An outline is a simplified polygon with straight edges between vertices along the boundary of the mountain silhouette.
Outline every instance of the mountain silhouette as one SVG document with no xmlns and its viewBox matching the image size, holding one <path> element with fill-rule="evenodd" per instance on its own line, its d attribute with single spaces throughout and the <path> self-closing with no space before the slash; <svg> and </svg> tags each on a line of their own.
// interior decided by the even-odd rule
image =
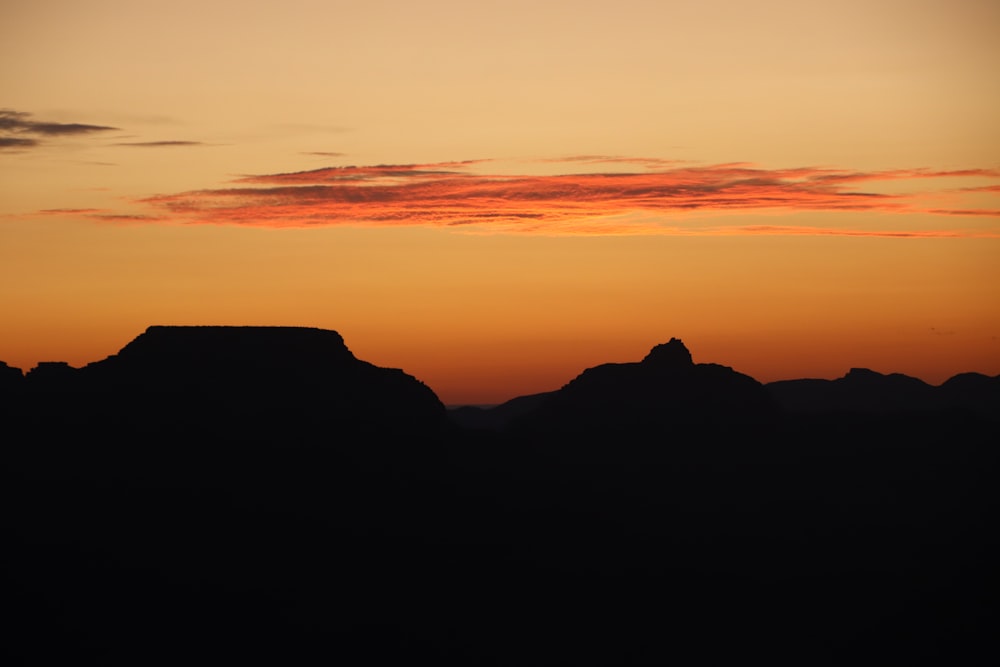
<svg viewBox="0 0 1000 667">
<path fill-rule="evenodd" d="M 840 412 L 870 414 L 880 414 L 953 410 L 970 410 L 985 416 L 1000 416 L 1000 378 L 971 373 L 956 375 L 937 388 L 916 378 L 897 373 L 885 375 L 868 369 L 853 368 L 844 376 L 835 380 L 815 379 L 802 379 L 771 382 L 766 385 L 767 391 L 784 410 L 794 413 L 819 413 Z"/>
<path fill-rule="evenodd" d="M 460 406 L 449 409 L 449 418 L 456 423 L 466 428 L 495 430 L 504 428 L 510 422 L 526 414 L 533 412 L 539 405 L 550 397 L 555 392 L 544 392 L 535 394 L 516 397 L 496 406 L 491 407 L 469 406 Z"/>
<path fill-rule="evenodd" d="M 514 403 L 510 402 L 493 409 L 502 415 L 497 423 L 515 428 L 521 432 L 590 434 L 639 433 L 675 434 L 681 429 L 701 428 L 711 431 L 728 428 L 743 428 L 770 421 L 776 415 L 777 407 L 759 382 L 726 366 L 705 363 L 695 364 L 690 353 L 681 340 L 672 337 L 667 343 L 656 345 L 640 362 L 603 364 L 585 370 L 559 390 Z"/>
<path fill-rule="evenodd" d="M 52 395 L 60 393 L 174 396 L 248 408 L 265 401 L 322 405 L 322 412 L 350 419 L 365 417 L 410 429 L 410 418 L 437 424 L 444 414 L 444 406 L 428 386 L 399 369 L 381 368 L 354 357 L 338 332 L 306 327 L 200 326 L 151 326 L 116 354 L 77 369 L 62 361 L 43 361 L 25 373 L 0 361 L 0 392 Z M 776 412 L 817 414 L 831 412 L 883 413 L 967 408 L 985 417 L 1000 415 L 1000 377 L 963 372 L 937 387 L 897 372 L 887 375 L 856 367 L 839 379 L 793 379 L 763 384 L 724 365 L 694 362 L 683 341 L 673 338 L 652 348 L 641 362 L 603 364 L 586 370 L 559 390 L 516 397 L 494 407 L 459 406 L 446 411 L 451 421 L 465 428 L 501 429 L 513 422 L 524 423 L 527 417 L 539 427 L 585 429 L 623 423 L 645 428 L 731 419 L 756 421 L 770 419 Z"/>
<path fill-rule="evenodd" d="M 553 431 L 588 431 L 595 429 L 656 432 L 698 425 L 719 428 L 734 424 L 738 429 L 752 424 L 771 423 L 785 415 L 815 415 L 838 413 L 858 415 L 935 414 L 945 411 L 973 412 L 977 417 L 992 419 L 1000 418 L 1000 377 L 973 373 L 957 374 L 938 387 L 899 373 L 883 374 L 864 368 L 852 368 L 845 376 L 835 379 L 800 379 L 776 381 L 765 384 L 725 366 L 707 363 L 695 364 L 683 341 L 674 338 L 655 346 L 641 362 L 604 364 L 588 369 L 559 390 L 517 397 L 494 407 L 459 406 L 449 409 L 450 420 L 466 428 L 500 430 L 512 426 Z"/>
<path fill-rule="evenodd" d="M 151 326 L 116 354 L 76 370 L 63 362 L 41 363 L 26 375 L 25 384 L 32 393 L 54 397 L 66 392 L 73 394 L 63 409 L 78 412 L 86 408 L 92 420 L 100 417 L 137 423 L 162 422 L 165 414 L 172 418 L 160 427 L 175 432 L 205 429 L 224 439 L 280 439 L 312 437 L 325 431 L 330 438 L 353 432 L 414 434 L 439 428 L 445 423 L 445 408 L 429 387 L 401 370 L 382 368 L 356 358 L 336 331 L 299 327 L 203 326 Z"/>
<path fill-rule="evenodd" d="M 997 378 L 968 372 L 934 388 L 914 378 L 855 369 L 842 378 L 764 384 L 723 365 L 696 362 L 680 339 L 657 345 L 640 361 L 588 367 L 559 390 L 514 399 L 494 408 L 446 410 L 430 388 L 401 370 L 381 368 L 356 358 L 335 331 L 292 327 L 150 327 L 116 354 L 80 368 L 48 361 L 24 373 L 0 364 L 3 419 L 4 605 L 8 622 L 4 664 L 174 665 L 248 661 L 282 664 L 591 665 L 716 665 L 757 658 L 773 665 L 991 664 L 995 659 L 996 560 Z"/>
</svg>

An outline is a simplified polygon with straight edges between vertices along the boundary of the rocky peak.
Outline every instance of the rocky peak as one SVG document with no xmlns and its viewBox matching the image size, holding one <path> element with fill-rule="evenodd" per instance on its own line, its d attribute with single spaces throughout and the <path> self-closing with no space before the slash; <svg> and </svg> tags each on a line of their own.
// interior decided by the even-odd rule
<svg viewBox="0 0 1000 667">
<path fill-rule="evenodd" d="M 693 365 L 691 354 L 681 340 L 676 338 L 671 338 L 667 343 L 655 345 L 652 349 L 642 361 L 643 364 L 653 365 L 661 367 L 687 367 Z"/>
</svg>

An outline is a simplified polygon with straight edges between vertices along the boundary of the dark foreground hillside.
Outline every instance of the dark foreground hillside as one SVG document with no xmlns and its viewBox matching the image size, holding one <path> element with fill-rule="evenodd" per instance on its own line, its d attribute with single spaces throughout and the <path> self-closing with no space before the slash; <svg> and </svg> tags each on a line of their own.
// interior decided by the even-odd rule
<svg viewBox="0 0 1000 667">
<path fill-rule="evenodd" d="M 558 392 L 525 400 L 493 417 L 446 411 L 430 390 L 407 374 L 356 360 L 336 333 L 302 328 L 153 327 L 115 356 L 79 370 L 50 364 L 23 376 L 3 373 L 4 604 L 10 614 L 3 645 L 9 664 L 213 664 L 251 660 L 285 664 L 389 664 L 421 660 L 452 665 L 715 664 L 737 660 L 802 665 L 984 665 L 996 662 L 998 426 L 995 378 L 960 379 L 946 401 L 893 402 L 877 377 L 854 388 L 886 400 L 851 402 L 842 386 L 770 387 L 720 365 L 694 364 L 680 340 L 657 346 L 644 361 L 591 368 Z M 841 396 L 825 410 L 823 391 Z"/>
</svg>

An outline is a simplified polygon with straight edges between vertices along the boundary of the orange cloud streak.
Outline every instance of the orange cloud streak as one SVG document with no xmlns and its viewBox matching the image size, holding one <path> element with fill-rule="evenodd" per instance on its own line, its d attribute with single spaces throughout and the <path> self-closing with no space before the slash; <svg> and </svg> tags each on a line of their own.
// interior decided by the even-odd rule
<svg viewBox="0 0 1000 667">
<path fill-rule="evenodd" d="M 864 172 L 815 167 L 765 169 L 742 163 L 684 167 L 669 161 L 579 155 L 562 162 L 629 162 L 647 167 L 648 171 L 583 173 L 548 175 L 479 174 L 469 170 L 485 160 L 414 165 L 388 165 L 333 167 L 300 172 L 245 176 L 235 181 L 235 187 L 153 196 L 140 201 L 181 222 L 281 227 L 346 224 L 464 226 L 485 231 L 561 233 L 685 233 L 677 224 L 687 212 L 728 213 L 772 210 L 919 213 L 946 216 L 999 216 L 996 210 L 954 207 L 930 209 L 918 202 L 931 191 L 901 195 L 859 190 L 857 184 L 890 181 L 953 178 L 1000 179 L 1000 170 L 974 169 L 940 171 L 916 169 Z M 953 230 L 937 232 L 803 229 L 799 227 L 728 227 L 722 231 L 690 230 L 696 233 L 820 233 L 892 236 L 980 236 Z M 621 221 L 622 215 L 657 213 L 659 220 Z M 665 215 L 672 214 L 673 226 L 664 226 Z"/>
</svg>

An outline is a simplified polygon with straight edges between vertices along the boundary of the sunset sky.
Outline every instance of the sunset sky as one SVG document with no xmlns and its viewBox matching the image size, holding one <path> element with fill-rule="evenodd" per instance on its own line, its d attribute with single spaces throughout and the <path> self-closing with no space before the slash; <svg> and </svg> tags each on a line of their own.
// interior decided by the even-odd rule
<svg viewBox="0 0 1000 667">
<path fill-rule="evenodd" d="M 654 344 L 682 337 L 697 362 L 719 362 L 764 381 L 801 377 L 839 377 L 855 366 L 912 375 L 934 384 L 965 370 L 1000 375 L 1000 3 L 993 0 L 524 1 L 145 0 L 1 0 L 0 5 L 0 359 L 27 371 L 40 361 L 65 360 L 78 367 L 108 356 L 153 324 L 296 325 L 335 329 L 359 359 L 404 370 L 428 384 L 446 404 L 489 403 L 560 387 L 589 365 L 641 359 Z"/>
</svg>

